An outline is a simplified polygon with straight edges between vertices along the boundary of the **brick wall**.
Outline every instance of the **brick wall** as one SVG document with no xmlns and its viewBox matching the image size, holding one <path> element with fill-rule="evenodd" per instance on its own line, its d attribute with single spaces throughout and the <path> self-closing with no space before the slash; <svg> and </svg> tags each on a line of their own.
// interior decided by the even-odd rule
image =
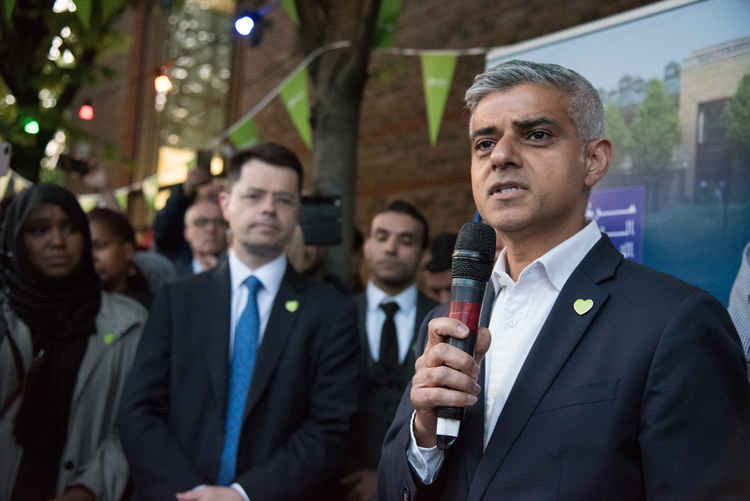
<svg viewBox="0 0 750 501">
<path fill-rule="evenodd" d="M 469 181 L 468 113 L 463 109 L 462 96 L 475 75 L 484 68 L 484 56 L 459 56 L 437 143 L 433 148 L 429 140 L 419 57 L 373 53 L 370 65 L 370 76 L 366 87 L 361 116 L 356 193 L 355 223 L 364 233 L 374 212 L 388 201 L 397 198 L 409 200 L 420 208 L 430 221 L 431 232 L 454 231 L 473 214 L 474 209 Z M 506 46 L 635 8 L 651 2 L 640 0 L 574 0 L 564 1 L 512 0 L 508 1 L 480 0 L 461 2 L 442 0 L 404 0 L 393 46 L 405 48 L 432 49 Z M 237 51 L 233 73 L 234 84 L 229 117 L 231 123 L 240 117 L 281 81 L 303 59 L 296 47 L 294 26 L 281 9 L 275 9 L 271 14 L 273 25 L 265 32 L 262 45 L 256 48 L 241 47 Z M 303 160 L 309 179 L 314 173 L 312 154 L 299 137 L 280 99 L 276 99 L 256 117 L 262 139 L 280 142 L 295 150 Z"/>
</svg>

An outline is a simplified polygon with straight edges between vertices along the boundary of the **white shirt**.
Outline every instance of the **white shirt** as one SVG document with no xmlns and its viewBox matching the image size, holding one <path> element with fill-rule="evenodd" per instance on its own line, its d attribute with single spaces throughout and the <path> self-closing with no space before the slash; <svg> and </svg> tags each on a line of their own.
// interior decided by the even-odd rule
<svg viewBox="0 0 750 501">
<path fill-rule="evenodd" d="M 382 328 L 386 318 L 386 314 L 380 306 L 382 303 L 395 302 L 400 306 L 394 316 L 394 320 L 396 327 L 398 343 L 399 362 L 403 361 L 407 355 L 414 332 L 417 312 L 417 285 L 412 285 L 394 296 L 390 296 L 369 281 L 366 288 L 367 309 L 365 322 L 370 353 L 374 361 L 378 361 Z"/>
<path fill-rule="evenodd" d="M 499 255 L 490 278 L 496 294 L 490 318 L 489 328 L 492 338 L 491 345 L 485 357 L 485 393 L 484 448 L 488 444 L 500 415 L 526 358 L 562 288 L 574 270 L 602 236 L 596 224 L 593 220 L 581 230 L 531 263 L 522 270 L 516 283 L 508 274 L 504 249 Z M 436 448 L 419 448 L 414 437 L 412 416 L 411 442 L 407 454 L 410 462 L 424 483 L 432 483 L 442 464 L 444 452 Z"/>
<path fill-rule="evenodd" d="M 253 270 L 249 269 L 236 255 L 232 249 L 228 253 L 228 260 L 231 284 L 231 312 L 230 323 L 229 356 L 230 362 L 232 358 L 235 332 L 235 328 L 248 299 L 248 289 L 242 284 L 249 276 L 253 275 L 260 281 L 262 285 L 257 292 L 257 299 L 260 324 L 258 343 L 260 345 L 268 322 L 275 297 L 280 287 L 286 268 L 287 260 L 283 253 L 273 260 Z"/>
<path fill-rule="evenodd" d="M 283 253 L 272 261 L 252 270 L 239 260 L 231 248 L 228 253 L 228 259 L 231 287 L 231 309 L 229 341 L 229 360 L 231 364 L 235 334 L 235 329 L 240 316 L 248 301 L 249 291 L 243 283 L 249 276 L 254 275 L 262 285 L 258 290 L 256 298 L 258 306 L 260 325 L 258 342 L 259 346 L 268 322 L 275 297 L 280 287 L 286 268 L 287 260 Z M 232 483 L 230 487 L 237 491 L 245 501 L 249 501 L 249 498 L 240 484 Z M 205 485 L 200 485 L 195 489 L 203 489 Z"/>
<path fill-rule="evenodd" d="M 202 264 L 198 260 L 197 258 L 193 258 L 191 263 L 191 267 L 193 272 L 193 274 L 198 274 L 204 271 Z"/>
</svg>

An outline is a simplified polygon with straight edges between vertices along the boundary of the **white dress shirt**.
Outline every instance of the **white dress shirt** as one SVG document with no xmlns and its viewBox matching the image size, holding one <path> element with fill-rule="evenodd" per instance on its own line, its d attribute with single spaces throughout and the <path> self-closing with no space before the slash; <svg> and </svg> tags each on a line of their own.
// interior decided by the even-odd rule
<svg viewBox="0 0 750 501">
<path fill-rule="evenodd" d="M 251 275 L 256 277 L 262 285 L 257 292 L 257 298 L 260 326 L 258 342 L 259 347 L 268 322 L 275 297 L 280 287 L 286 268 L 287 260 L 283 253 L 273 260 L 253 270 L 249 269 L 236 255 L 232 249 L 228 253 L 228 260 L 231 283 L 231 311 L 229 349 L 230 362 L 232 357 L 236 325 L 248 301 L 248 288 L 242 284 Z"/>
<path fill-rule="evenodd" d="M 602 236 L 596 224 L 593 220 L 581 230 L 525 267 L 519 275 L 518 281 L 514 282 L 508 273 L 504 249 L 499 255 L 490 278 L 496 294 L 490 318 L 489 328 L 492 340 L 484 361 L 485 366 L 484 395 L 485 400 L 484 449 L 488 444 L 500 415 L 526 358 L 562 288 L 574 270 Z M 407 454 L 410 463 L 425 484 L 432 483 L 442 464 L 444 453 L 436 447 L 424 448 L 417 446 L 413 431 L 413 414 L 412 419 L 411 442 Z"/>
<path fill-rule="evenodd" d="M 283 253 L 273 260 L 253 270 L 249 268 L 239 260 L 233 250 L 229 250 L 228 259 L 231 287 L 231 309 L 229 341 L 229 363 L 231 364 L 234 346 L 235 330 L 239 318 L 247 303 L 249 294 L 247 287 L 242 284 L 251 275 L 256 277 L 262 283 L 256 295 L 260 324 L 258 344 L 259 347 L 268 322 L 275 297 L 280 287 L 286 268 L 287 260 Z M 230 487 L 237 491 L 245 501 L 251 501 L 239 483 L 232 483 Z M 195 489 L 202 489 L 205 485 L 200 485 Z"/>
<path fill-rule="evenodd" d="M 197 258 L 193 258 L 191 263 L 191 267 L 193 272 L 193 274 L 198 274 L 204 271 L 203 267 L 199 260 Z"/>
<path fill-rule="evenodd" d="M 366 289 L 367 308 L 365 322 L 370 353 L 374 361 L 379 361 L 380 342 L 382 329 L 387 315 L 379 305 L 390 302 L 395 302 L 400 306 L 394 316 L 394 321 L 396 326 L 398 345 L 399 361 L 403 362 L 410 348 L 410 343 L 414 333 L 417 310 L 417 286 L 413 285 L 394 296 L 390 296 L 375 285 L 369 280 Z"/>
</svg>

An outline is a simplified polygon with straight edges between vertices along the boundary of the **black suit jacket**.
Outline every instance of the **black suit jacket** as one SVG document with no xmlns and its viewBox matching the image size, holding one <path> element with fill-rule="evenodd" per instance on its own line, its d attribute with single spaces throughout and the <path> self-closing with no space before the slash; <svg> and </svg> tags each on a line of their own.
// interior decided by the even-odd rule
<svg viewBox="0 0 750 501">
<path fill-rule="evenodd" d="M 376 470 L 386 432 L 392 421 L 404 386 L 409 383 L 413 375 L 416 349 L 410 349 L 397 371 L 388 374 L 390 381 L 375 380 L 383 375 L 379 369 L 373 366 L 377 363 L 372 359 L 366 328 L 367 308 L 367 297 L 364 292 L 355 296 L 359 317 L 359 329 L 363 382 L 360 397 L 360 411 L 355 420 L 355 429 L 351 445 L 353 460 L 352 469 L 367 468 Z M 417 297 L 415 322 L 412 335 L 409 341 L 410 346 L 415 347 L 421 323 L 426 316 L 438 303 L 418 292 Z M 373 394 L 373 388 L 378 388 L 377 394 Z"/>
<path fill-rule="evenodd" d="M 435 482 L 428 487 L 419 484 L 406 459 L 412 410 L 408 387 L 386 438 L 380 470 L 379 499 L 493 500 L 498 499 L 626 499 L 747 499 L 750 494 L 749 398 L 742 350 L 735 330 L 723 306 L 708 294 L 671 277 L 623 259 L 605 235 L 577 267 L 561 291 L 516 380 L 485 451 L 483 451 L 484 395 L 467 412 L 458 438 L 448 453 Z M 592 299 L 593 307 L 581 316 L 571 307 L 577 299 Z M 487 293 L 482 315 L 486 326 L 493 296 Z M 494 344 L 513 332 L 492 333 Z M 436 316 L 445 316 L 446 310 L 437 310 Z M 484 386 L 483 370 L 478 383 Z M 424 346 L 424 332 L 419 345 Z"/>
<path fill-rule="evenodd" d="M 327 285 L 307 281 L 287 265 L 258 353 L 246 404 L 235 478 L 253 501 L 292 499 L 313 499 L 323 495 L 323 483 L 339 474 L 352 417 L 356 410 L 356 391 L 359 374 L 359 343 L 357 335 L 356 310 L 352 302 Z M 167 286 L 154 302 L 123 398 L 120 417 L 121 439 L 132 469 L 137 498 L 155 500 L 174 499 L 174 494 L 204 484 L 215 484 L 223 445 L 229 374 L 230 284 L 229 269 L 226 260 L 210 271 Z"/>
<path fill-rule="evenodd" d="M 366 293 L 362 292 L 353 297 L 358 310 L 360 344 L 362 351 L 362 361 L 366 362 L 368 357 L 371 358 L 368 338 L 366 329 L 367 301 Z M 417 308 L 413 336 L 410 342 L 413 344 L 417 339 L 422 321 L 432 309 L 439 304 L 419 291 L 417 291 Z"/>
</svg>

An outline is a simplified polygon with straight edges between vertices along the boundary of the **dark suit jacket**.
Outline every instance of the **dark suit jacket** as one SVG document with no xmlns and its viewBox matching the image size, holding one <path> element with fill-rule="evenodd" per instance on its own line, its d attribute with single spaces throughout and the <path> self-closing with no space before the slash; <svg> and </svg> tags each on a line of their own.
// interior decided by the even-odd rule
<svg viewBox="0 0 750 501">
<path fill-rule="evenodd" d="M 459 434 L 432 486 L 425 488 L 411 471 L 406 458 L 412 409 L 407 388 L 385 443 L 380 470 L 380 500 L 425 499 L 466 500 L 523 499 L 626 499 L 748 499 L 750 488 L 749 400 L 743 355 L 735 329 L 722 305 L 708 294 L 671 277 L 623 259 L 605 235 L 577 267 L 561 291 L 516 380 L 487 447 L 483 453 L 484 395 L 468 410 Z M 580 316 L 571 307 L 577 299 L 591 299 L 594 307 Z M 486 294 L 482 315 L 485 326 L 488 322 L 492 294 Z M 513 332 L 492 333 L 494 344 Z M 445 317 L 445 309 L 433 313 Z M 483 370 L 478 383 L 484 386 Z M 424 347 L 424 332 L 419 345 Z"/>
<path fill-rule="evenodd" d="M 380 372 L 373 367 L 376 362 L 372 359 L 366 328 L 367 304 L 366 293 L 355 295 L 355 302 L 358 306 L 359 320 L 359 329 L 363 382 L 360 398 L 360 411 L 355 420 L 355 434 L 351 444 L 354 461 L 352 468 L 365 468 L 376 469 L 386 432 L 391 423 L 404 387 L 409 383 L 414 372 L 415 349 L 409 350 L 398 371 L 388 375 L 389 381 L 379 381 L 371 379 L 379 377 Z M 418 292 L 417 296 L 416 313 L 413 334 L 409 342 L 411 347 L 415 346 L 421 323 L 425 317 L 438 303 Z M 372 388 L 377 388 L 377 394 L 373 394 Z M 394 387 L 394 381 L 398 387 Z"/>
<path fill-rule="evenodd" d="M 356 310 L 352 302 L 327 285 L 314 283 L 302 278 L 288 265 L 258 352 L 247 402 L 237 461 L 236 479 L 253 501 L 317 498 L 322 493 L 322 484 L 339 474 L 352 417 L 356 410 L 356 391 L 359 374 L 359 345 L 356 326 Z M 174 499 L 174 494 L 203 484 L 215 484 L 222 451 L 229 376 L 228 345 L 230 322 L 230 277 L 226 260 L 214 269 L 167 286 L 155 299 L 123 398 L 120 417 L 121 439 L 135 479 L 136 498 L 154 500 Z"/>
</svg>

